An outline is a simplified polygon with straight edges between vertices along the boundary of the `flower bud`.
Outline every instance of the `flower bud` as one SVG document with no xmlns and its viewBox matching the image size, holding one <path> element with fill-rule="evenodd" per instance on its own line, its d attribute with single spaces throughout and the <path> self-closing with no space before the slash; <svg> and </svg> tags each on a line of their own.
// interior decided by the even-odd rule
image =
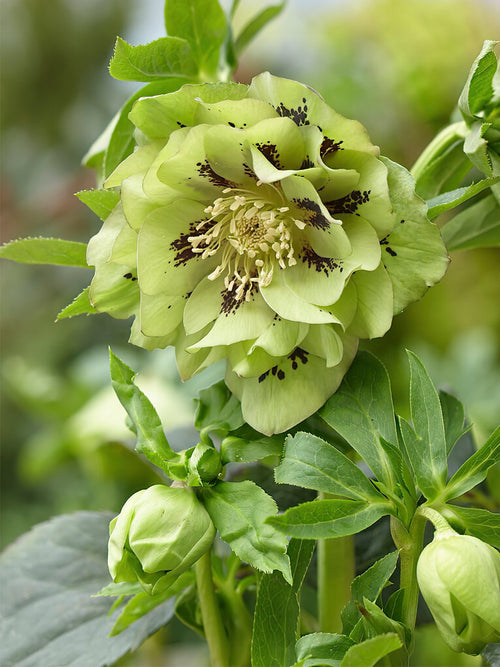
<svg viewBox="0 0 500 667">
<path fill-rule="evenodd" d="M 145 490 L 139 491 L 129 498 L 119 515 L 110 523 L 110 536 L 108 548 L 108 567 L 115 582 L 138 581 L 149 594 L 157 594 L 166 588 L 183 572 L 191 567 L 210 547 L 215 536 L 215 529 L 208 513 L 191 488 L 156 485 Z"/>
<path fill-rule="evenodd" d="M 446 643 L 455 651 L 476 654 L 480 653 L 486 644 L 500 641 L 500 554 L 491 546 L 472 536 L 460 535 L 451 529 L 436 532 L 433 542 L 423 549 L 417 567 L 417 579 L 423 596 Z"/>
<path fill-rule="evenodd" d="M 189 460 L 189 467 L 191 471 L 196 473 L 202 483 L 209 483 L 215 481 L 222 470 L 221 458 L 219 453 L 213 446 L 200 441 L 194 449 Z"/>
</svg>

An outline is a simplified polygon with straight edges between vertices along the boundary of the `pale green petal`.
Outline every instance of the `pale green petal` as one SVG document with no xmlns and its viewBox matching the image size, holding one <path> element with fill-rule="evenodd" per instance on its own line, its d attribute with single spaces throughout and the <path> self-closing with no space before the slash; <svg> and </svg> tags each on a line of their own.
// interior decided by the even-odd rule
<svg viewBox="0 0 500 667">
<path fill-rule="evenodd" d="M 284 273 L 289 271 L 289 269 L 281 270 L 275 269 L 271 284 L 267 287 L 261 287 L 260 291 L 265 300 L 268 304 L 278 315 L 284 319 L 298 322 L 313 323 L 322 323 L 335 322 L 335 318 L 329 313 L 316 306 L 309 303 L 298 296 L 285 284 Z"/>
<path fill-rule="evenodd" d="M 271 323 L 255 341 L 252 347 L 254 348 L 259 347 L 266 351 L 270 356 L 279 357 L 290 354 L 302 341 L 306 335 L 309 329 L 309 325 L 305 323 L 285 320 L 280 317 L 276 316 Z"/>
<path fill-rule="evenodd" d="M 234 372 L 241 377 L 256 377 L 267 371 L 275 365 L 279 359 L 270 355 L 261 348 L 256 348 L 252 351 L 250 351 L 252 347 L 252 341 L 245 341 L 229 346 L 226 350 L 225 358 L 227 357 Z"/>
<path fill-rule="evenodd" d="M 129 340 L 130 343 L 147 350 L 151 351 L 157 349 L 163 349 L 168 346 L 174 344 L 176 339 L 176 333 L 175 331 L 163 337 L 152 337 L 146 336 L 142 333 L 140 323 L 140 313 L 135 318 L 132 325 Z"/>
<path fill-rule="evenodd" d="M 217 260 L 213 258 L 202 259 L 200 254 L 196 254 L 191 251 L 191 246 L 187 239 L 190 233 L 196 234 L 194 228 L 196 224 L 207 217 L 202 204 L 187 199 L 180 199 L 174 204 L 156 209 L 145 219 L 138 237 L 137 251 L 138 273 L 141 291 L 147 294 L 154 295 L 162 292 L 171 295 L 183 295 L 193 290 L 203 277 L 211 273 L 217 264 Z"/>
<path fill-rule="evenodd" d="M 195 111 L 195 124 L 220 124 L 227 125 L 231 127 L 242 128 L 250 127 L 267 118 L 276 118 L 278 115 L 274 108 L 266 102 L 260 100 L 244 98 L 237 101 L 231 100 L 225 100 L 218 102 L 210 103 L 199 101 Z"/>
<path fill-rule="evenodd" d="M 145 194 L 148 198 L 159 205 L 164 205 L 176 200 L 180 196 L 179 191 L 167 184 L 159 178 L 158 172 L 160 168 L 166 161 L 179 154 L 189 133 L 191 132 L 191 128 L 182 128 L 172 132 L 167 143 L 158 153 L 155 159 L 145 174 L 143 180 L 142 187 Z"/>
<path fill-rule="evenodd" d="M 196 342 L 210 330 L 210 324 L 196 334 L 187 335 L 181 326 L 177 332 L 177 337 L 175 343 L 175 352 L 177 365 L 180 376 L 183 381 L 187 380 L 197 373 L 204 367 L 204 363 L 211 351 L 208 349 L 204 349 L 188 352 L 187 348 Z"/>
<path fill-rule="evenodd" d="M 392 201 L 397 221 L 395 229 L 388 237 L 382 247 L 383 261 L 392 282 L 394 297 L 394 313 L 398 313 L 410 303 L 419 299 L 428 287 L 438 282 L 445 273 L 449 259 L 438 228 L 426 218 L 426 203 L 416 195 L 414 189 L 414 180 L 407 170 L 384 157 L 384 161 L 388 168 Z"/>
<path fill-rule="evenodd" d="M 312 354 L 324 359 L 328 368 L 338 365 L 341 361 L 343 357 L 343 343 L 341 335 L 337 333 L 332 325 L 311 325 L 309 331 L 302 344 L 303 348 Z"/>
<path fill-rule="evenodd" d="M 340 324 L 344 331 L 348 328 L 353 319 L 357 309 L 357 302 L 358 300 L 356 287 L 352 281 L 350 281 L 345 284 L 341 297 L 332 305 L 326 308 L 336 319 L 336 321 Z"/>
<path fill-rule="evenodd" d="M 122 182 L 121 189 L 121 201 L 123 206 L 123 210 L 128 223 L 132 228 L 138 231 L 147 215 L 157 208 L 158 204 L 147 197 L 143 189 L 144 174 L 136 174 L 127 178 Z"/>
<path fill-rule="evenodd" d="M 350 241 L 352 248 L 352 253 L 344 261 L 344 270 L 350 275 L 353 270 L 361 269 L 368 271 L 375 270 L 380 263 L 381 257 L 381 251 L 379 239 L 372 225 L 362 218 L 354 215 L 344 215 L 343 227 Z"/>
<path fill-rule="evenodd" d="M 286 177 L 296 173 L 296 170 L 291 169 L 285 170 L 279 170 L 267 160 L 265 156 L 255 147 L 251 145 L 250 150 L 251 154 L 252 170 L 262 183 L 274 183 L 281 180 Z"/>
<path fill-rule="evenodd" d="M 274 117 L 264 120 L 246 129 L 245 134 L 248 141 L 260 151 L 278 170 L 296 170 L 300 168 L 305 156 L 305 146 L 303 137 L 297 125 L 289 118 Z"/>
<path fill-rule="evenodd" d="M 140 325 L 141 331 L 145 336 L 160 337 L 166 336 L 174 331 L 182 322 L 182 317 L 186 299 L 184 296 L 170 296 L 162 293 L 152 296 L 141 293 L 140 304 Z"/>
<path fill-rule="evenodd" d="M 111 256 L 113 245 L 121 231 L 128 227 L 127 221 L 123 213 L 122 203 L 118 203 L 106 219 L 103 224 L 99 232 L 91 238 L 87 246 L 86 257 L 87 264 L 90 266 L 96 266 L 109 260 Z"/>
<path fill-rule="evenodd" d="M 324 135 L 335 142 L 342 141 L 343 148 L 365 151 L 378 156 L 379 149 L 371 143 L 364 127 L 356 121 L 347 119 L 336 112 L 316 93 L 306 86 L 295 81 L 277 77 L 266 72 L 254 78 L 248 90 L 247 96 L 268 101 L 275 107 L 280 115 L 291 117 L 298 125 L 317 125 L 321 128 Z"/>
<path fill-rule="evenodd" d="M 204 143 L 207 159 L 215 172 L 232 183 L 245 187 L 255 187 L 256 179 L 250 169 L 251 157 L 250 150 L 244 140 L 244 132 L 227 126 L 219 126 L 208 128 L 204 136 Z"/>
<path fill-rule="evenodd" d="M 125 319 L 136 313 L 139 306 L 139 293 L 137 282 L 128 267 L 111 263 L 98 264 L 89 291 L 89 298 L 92 305 L 100 312 L 105 312 L 119 319 Z"/>
<path fill-rule="evenodd" d="M 115 263 L 125 265 L 131 267 L 135 267 L 137 260 L 137 232 L 128 225 L 123 227 L 117 236 L 113 244 L 110 260 Z"/>
<path fill-rule="evenodd" d="M 206 278 L 202 279 L 188 299 L 184 312 L 183 320 L 185 329 L 187 334 L 194 334 L 202 329 L 215 320 L 221 311 L 222 299 L 222 292 L 225 291 L 224 279 L 220 277 L 213 281 Z"/>
<path fill-rule="evenodd" d="M 165 142 L 160 140 L 145 145 L 138 148 L 122 162 L 118 166 L 107 179 L 103 185 L 107 188 L 119 186 L 124 179 L 139 173 L 145 173 L 154 161 Z"/>
<path fill-rule="evenodd" d="M 318 410 L 337 389 L 355 354 L 358 340 L 347 336 L 344 340 L 344 356 L 340 364 L 327 369 L 324 360 L 301 349 L 283 359 L 272 369 L 259 377 L 243 378 L 239 377 L 228 368 L 225 381 L 232 392 L 241 400 L 243 416 L 249 425 L 266 435 L 270 435 L 288 430 Z"/>
<path fill-rule="evenodd" d="M 351 279 L 357 290 L 357 310 L 349 329 L 349 333 L 360 338 L 373 338 L 383 336 L 391 326 L 393 314 L 393 299 L 392 284 L 385 268 L 381 265 L 377 270 L 370 272 L 360 271 L 355 273 Z"/>
<path fill-rule="evenodd" d="M 318 306 L 328 306 L 337 301 L 341 296 L 348 274 L 344 269 L 342 260 L 319 257 L 307 244 L 297 255 L 297 264 L 284 272 L 284 282 L 299 298 L 309 303 L 313 303 Z"/>
</svg>

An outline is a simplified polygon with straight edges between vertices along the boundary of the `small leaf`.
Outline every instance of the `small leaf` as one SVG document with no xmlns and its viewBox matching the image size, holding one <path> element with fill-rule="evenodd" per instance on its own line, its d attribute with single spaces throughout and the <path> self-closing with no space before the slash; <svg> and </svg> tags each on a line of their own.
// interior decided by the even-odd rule
<svg viewBox="0 0 500 667">
<path fill-rule="evenodd" d="M 379 480 L 392 487 L 394 480 L 394 473 L 386 453 L 380 443 L 380 436 L 392 444 L 398 443 L 394 417 L 394 411 L 389 378 L 383 365 L 377 358 L 366 352 L 361 352 L 357 356 L 336 393 L 331 397 L 319 412 L 320 416 L 351 445 L 371 468 Z"/>
<path fill-rule="evenodd" d="M 282 0 L 279 4 L 268 7 L 263 10 L 250 20 L 248 24 L 245 26 L 236 39 L 234 48 L 237 56 L 244 50 L 249 43 L 256 35 L 263 28 L 274 18 L 278 16 L 284 8 L 287 0 Z"/>
<path fill-rule="evenodd" d="M 497 60 L 494 51 L 499 42 L 489 40 L 485 40 L 481 51 L 471 67 L 466 83 L 459 99 L 458 106 L 465 120 L 468 121 L 473 120 L 475 115 L 486 107 L 490 102 L 494 92 L 493 87 L 493 81 L 497 68 Z"/>
<path fill-rule="evenodd" d="M 443 495 L 443 500 L 449 500 L 457 497 L 465 493 L 476 486 L 484 480 L 490 467 L 491 467 L 500 461 L 500 425 L 490 436 L 484 445 L 467 460 L 452 477 L 447 485 Z"/>
<path fill-rule="evenodd" d="M 279 516 L 269 518 L 266 522 L 290 536 L 305 539 L 317 539 L 346 536 L 358 533 L 374 523 L 383 516 L 391 513 L 391 507 L 386 503 L 372 503 L 349 500 L 329 499 L 304 503 L 289 509 Z"/>
<path fill-rule="evenodd" d="M 459 188 L 452 191 L 443 193 L 427 201 L 428 209 L 428 215 L 429 219 L 434 220 L 438 215 L 455 207 L 467 201 L 478 194 L 494 185 L 500 181 L 500 177 L 494 178 L 486 178 L 481 180 L 466 187 Z"/>
<path fill-rule="evenodd" d="M 463 148 L 464 152 L 473 164 L 488 177 L 498 176 L 497 170 L 493 168 L 493 163 L 489 151 L 488 141 L 485 136 L 492 124 L 478 120 L 471 125 L 468 133 L 465 139 Z"/>
<path fill-rule="evenodd" d="M 251 439 L 247 440 L 241 437 L 229 436 L 222 441 L 220 449 L 221 459 L 223 466 L 229 462 L 247 463 L 257 461 L 270 456 L 280 456 L 283 448 L 282 437 L 261 437 L 255 440 Z"/>
<path fill-rule="evenodd" d="M 199 397 L 196 402 L 198 403 L 194 422 L 195 426 L 199 431 L 214 432 L 215 434 L 224 436 L 229 432 L 237 429 L 245 423 L 241 411 L 241 405 L 237 398 L 233 395 L 225 385 L 224 381 L 220 381 L 207 389 L 201 391 Z"/>
<path fill-rule="evenodd" d="M 290 484 L 301 487 L 338 495 L 355 500 L 379 500 L 383 498 L 366 476 L 353 462 L 335 448 L 319 438 L 309 433 L 300 432 L 295 435 L 287 437 L 283 456 L 280 464 L 275 470 L 275 479 L 277 483 Z"/>
<path fill-rule="evenodd" d="M 68 318 L 83 314 L 95 314 L 98 312 L 91 303 L 89 297 L 89 287 L 87 287 L 67 306 L 59 313 L 55 322 Z"/>
<path fill-rule="evenodd" d="M 442 228 L 443 239 L 449 251 L 485 247 L 495 247 L 500 245 L 500 205 L 493 195 L 489 195 L 470 206 L 458 214 Z"/>
<path fill-rule="evenodd" d="M 165 471 L 169 469 L 169 462 L 179 456 L 169 447 L 159 416 L 150 401 L 134 383 L 135 373 L 110 350 L 110 365 L 112 384 L 115 393 L 131 419 L 137 438 L 136 450 L 144 455 L 155 465 Z"/>
<path fill-rule="evenodd" d="M 125 654 L 136 649 L 146 638 L 168 622 L 173 615 L 173 602 L 168 601 L 159 606 L 117 637 L 108 637 L 119 612 L 108 615 L 114 601 L 108 597 L 91 597 L 110 581 L 107 565 L 107 545 L 111 513 L 79 512 L 71 515 L 63 515 L 37 526 L 6 549 L 0 558 L 0 571 L 2 595 L 0 641 L 0 662 L 3 667 L 30 667 L 63 665 L 67 667 L 103 667 L 114 664 Z"/>
<path fill-rule="evenodd" d="M 461 523 L 465 528 L 467 533 L 490 544 L 496 548 L 500 549 L 500 514 L 488 511 L 487 509 L 463 507 L 454 505 L 448 505 L 447 508 L 452 510 L 455 515 L 459 517 Z"/>
<path fill-rule="evenodd" d="M 440 390 L 439 396 L 445 432 L 447 455 L 449 455 L 457 442 L 469 429 L 464 427 L 464 422 L 465 418 L 463 405 L 457 398 L 452 395 Z"/>
<path fill-rule="evenodd" d="M 196 79 L 197 67 L 190 46 L 186 40 L 175 37 L 164 37 L 144 45 L 132 46 L 118 36 L 115 46 L 114 54 L 109 65 L 109 71 L 114 78 L 121 80 L 149 82 L 167 78 L 185 78 Z"/>
<path fill-rule="evenodd" d="M 372 638 L 351 647 L 346 653 L 341 663 L 340 667 L 372 667 L 377 664 L 380 659 L 392 652 L 402 647 L 402 642 L 396 633 L 387 633 Z"/>
<path fill-rule="evenodd" d="M 120 193 L 114 190 L 98 189 L 92 190 L 84 190 L 75 194 L 78 198 L 104 221 L 109 215 L 120 200 Z"/>
<path fill-rule="evenodd" d="M 435 498 L 445 485 L 447 469 L 447 457 L 443 418 L 438 394 L 425 368 L 418 358 L 411 352 L 407 351 L 410 367 L 410 409 L 416 438 L 410 447 L 406 447 L 407 455 L 415 474 L 419 488 L 430 501 Z"/>
<path fill-rule="evenodd" d="M 210 488 L 202 488 L 202 494 L 205 505 L 222 539 L 226 541 L 238 557 L 260 571 L 269 573 L 277 569 L 282 573 L 286 581 L 291 582 L 290 564 L 286 551 L 287 540 L 284 535 L 266 523 L 266 518 L 277 514 L 277 507 L 273 499 L 261 488 L 249 480 L 241 482 L 220 482 Z"/>
<path fill-rule="evenodd" d="M 96 592 L 95 597 L 120 597 L 134 595 L 144 590 L 138 582 L 122 582 L 116 583 L 112 582 L 104 587 L 97 593 Z"/>
<path fill-rule="evenodd" d="M 32 264 L 43 264 L 88 267 L 86 260 L 86 244 L 84 243 L 51 238 L 40 238 L 25 238 L 12 241 L 1 247 L 0 248 L 0 257 L 21 263 Z"/>
<path fill-rule="evenodd" d="M 293 585 L 288 584 L 281 575 L 274 573 L 260 576 L 254 619 L 252 642 L 252 667 L 269 667 L 273 665 L 289 665 L 295 661 L 294 645 L 297 638 L 300 608 L 299 603 L 299 593 L 314 550 L 314 542 L 297 540 L 291 540 L 288 549 L 293 579 Z M 272 634 L 268 631 L 272 627 Z"/>
<path fill-rule="evenodd" d="M 354 645 L 353 641 L 344 635 L 329 633 L 316 632 L 302 636 L 297 642 L 296 647 L 296 657 L 301 667 L 315 667 L 319 665 L 323 665 L 337 667 L 349 648 Z"/>
</svg>

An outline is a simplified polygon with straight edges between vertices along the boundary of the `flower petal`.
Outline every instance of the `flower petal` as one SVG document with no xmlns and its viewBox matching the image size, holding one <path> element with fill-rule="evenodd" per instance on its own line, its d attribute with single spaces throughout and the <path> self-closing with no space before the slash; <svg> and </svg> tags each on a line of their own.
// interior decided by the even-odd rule
<svg viewBox="0 0 500 667">
<path fill-rule="evenodd" d="M 98 312 L 105 312 L 119 319 L 126 319 L 135 313 L 139 306 L 139 289 L 133 275 L 126 266 L 112 263 L 106 263 L 96 266 L 96 271 L 89 288 L 89 300 Z"/>
<path fill-rule="evenodd" d="M 130 337 L 129 338 L 129 343 L 130 343 L 147 350 L 163 349 L 168 346 L 175 344 L 176 337 L 176 333 L 175 331 L 165 336 L 157 337 L 145 336 L 141 330 L 140 312 L 135 318 L 132 324 Z"/>
<path fill-rule="evenodd" d="M 324 359 L 328 368 L 338 365 L 341 361 L 343 357 L 343 346 L 342 337 L 337 333 L 332 325 L 311 325 L 309 331 L 302 344 L 303 348 L 312 354 Z"/>
<path fill-rule="evenodd" d="M 223 277 L 220 277 L 212 281 L 207 278 L 203 278 L 190 295 L 186 304 L 183 317 L 184 327 L 187 334 L 194 334 L 202 329 L 215 320 L 221 311 L 222 299 L 222 293 L 225 289 Z"/>
<path fill-rule="evenodd" d="M 170 296 L 164 293 L 156 294 L 152 296 L 141 293 L 140 304 L 140 327 L 141 331 L 145 336 L 160 337 L 166 336 L 174 331 L 182 322 L 182 316 L 186 300 L 186 296 Z"/>
<path fill-rule="evenodd" d="M 164 141 L 156 141 L 139 147 L 121 163 L 118 166 L 107 179 L 103 185 L 107 188 L 119 186 L 124 179 L 139 173 L 145 173 L 157 157 L 158 153 L 164 145 Z"/>
<path fill-rule="evenodd" d="M 363 338 L 374 338 L 383 336 L 391 326 L 393 314 L 393 294 L 391 281 L 384 267 L 381 265 L 373 272 L 357 271 L 351 278 L 351 282 L 355 285 L 357 292 L 357 310 L 348 330 L 350 334 Z"/>
<path fill-rule="evenodd" d="M 309 325 L 305 323 L 286 320 L 280 317 L 275 317 L 271 323 L 255 341 L 253 344 L 252 349 L 259 347 L 266 351 L 270 355 L 274 357 L 284 356 L 290 354 L 302 341 L 306 335 L 309 329 Z"/>
<path fill-rule="evenodd" d="M 279 116 L 270 103 L 255 99 L 244 98 L 236 100 L 225 100 L 218 102 L 208 102 L 198 101 L 195 112 L 195 124 L 220 124 L 227 125 L 233 128 L 244 128 L 253 126 L 266 118 L 275 118 Z"/>
</svg>

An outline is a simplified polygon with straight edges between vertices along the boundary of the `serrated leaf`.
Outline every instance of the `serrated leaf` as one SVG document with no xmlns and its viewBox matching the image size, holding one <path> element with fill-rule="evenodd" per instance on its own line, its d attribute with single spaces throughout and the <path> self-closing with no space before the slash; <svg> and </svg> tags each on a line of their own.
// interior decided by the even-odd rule
<svg viewBox="0 0 500 667">
<path fill-rule="evenodd" d="M 110 366 L 112 385 L 117 396 L 132 421 L 137 437 L 136 450 L 146 456 L 153 464 L 166 471 L 169 469 L 169 462 L 177 458 L 177 454 L 169 447 L 159 416 L 150 401 L 134 383 L 135 373 L 110 350 Z"/>
<path fill-rule="evenodd" d="M 458 214 L 442 228 L 442 236 L 448 251 L 486 247 L 495 247 L 500 245 L 500 205 L 493 195 L 489 195 L 465 209 Z"/>
<path fill-rule="evenodd" d="M 101 220 L 105 220 L 120 200 L 120 193 L 114 190 L 98 189 L 92 190 L 84 190 L 76 193 L 77 198 L 101 218 Z"/>
<path fill-rule="evenodd" d="M 281 515 L 269 518 L 266 522 L 290 536 L 305 539 L 316 539 L 340 537 L 357 533 L 370 526 L 383 516 L 390 513 L 391 507 L 386 503 L 371 503 L 359 501 L 334 499 L 328 499 L 304 503 L 288 509 Z"/>
<path fill-rule="evenodd" d="M 402 646 L 401 640 L 396 633 L 386 633 L 367 640 L 351 647 L 346 653 L 341 663 L 341 667 L 373 667 L 381 658 L 398 649 Z"/>
<path fill-rule="evenodd" d="M 500 514 L 489 511 L 485 509 L 464 507 L 453 505 L 446 506 L 459 518 L 461 523 L 469 534 L 488 543 L 496 548 L 500 549 Z"/>
<path fill-rule="evenodd" d="M 434 499 L 444 487 L 447 473 L 447 452 L 443 418 L 438 394 L 428 374 L 421 361 L 412 353 L 407 351 L 410 367 L 410 409 L 416 438 L 411 446 L 406 445 L 407 455 L 413 469 L 419 488 L 429 500 Z"/>
<path fill-rule="evenodd" d="M 318 632 L 309 634 L 303 636 L 297 641 L 296 650 L 297 665 L 301 667 L 314 667 L 320 666 L 338 667 L 347 651 L 354 643 L 352 640 L 344 635 Z"/>
<path fill-rule="evenodd" d="M 486 178 L 481 180 L 466 187 L 459 188 L 452 191 L 443 193 L 427 201 L 428 209 L 428 215 L 429 219 L 434 220 L 438 215 L 455 207 L 463 203 L 499 182 L 500 182 L 500 176 L 493 178 Z"/>
<path fill-rule="evenodd" d="M 449 500 L 455 498 L 465 493 L 476 486 L 484 480 L 490 467 L 491 467 L 500 461 L 500 425 L 490 436 L 484 445 L 464 463 L 449 481 L 443 494 L 443 500 Z"/>
<path fill-rule="evenodd" d="M 167 0 L 164 6 L 165 24 L 168 35 L 183 38 L 189 44 L 193 56 L 201 73 L 214 79 L 219 62 L 219 54 L 227 33 L 227 23 L 226 16 L 218 0 Z"/>
<path fill-rule="evenodd" d="M 267 573 L 278 570 L 282 573 L 286 581 L 291 582 L 290 562 L 286 553 L 287 541 L 285 535 L 266 523 L 267 518 L 277 514 L 277 507 L 273 499 L 261 488 L 249 480 L 241 482 L 220 482 L 210 488 L 203 488 L 201 492 L 205 506 L 222 539 L 226 541 L 238 557 L 260 571 Z"/>
<path fill-rule="evenodd" d="M 497 68 L 497 59 L 495 55 L 494 50 L 498 43 L 497 41 L 485 40 L 481 51 L 471 67 L 466 83 L 459 99 L 458 106 L 465 120 L 468 121 L 473 120 L 475 115 L 486 107 L 490 102 L 494 92 L 493 85 L 493 81 Z"/>
<path fill-rule="evenodd" d="M 394 411 L 389 378 L 383 364 L 372 355 L 366 352 L 360 352 L 357 356 L 336 393 L 331 397 L 319 412 L 320 416 L 351 445 L 371 468 L 378 479 L 392 487 L 395 480 L 394 473 L 387 455 L 380 443 L 380 436 L 394 444 L 398 443 L 394 417 Z"/>
<path fill-rule="evenodd" d="M 450 454 L 458 440 L 467 432 L 468 428 L 464 428 L 465 415 L 462 403 L 454 396 L 440 389 L 439 396 L 445 432 L 447 455 Z"/>
<path fill-rule="evenodd" d="M 295 435 L 286 437 L 284 452 L 281 463 L 275 470 L 275 479 L 277 483 L 290 484 L 301 487 L 338 495 L 355 500 L 381 500 L 382 496 L 376 489 L 363 472 L 349 459 L 335 448 L 319 438 L 309 433 L 300 432 Z"/>
<path fill-rule="evenodd" d="M 221 381 L 200 392 L 199 397 L 196 401 L 198 403 L 195 415 L 194 425 L 200 431 L 212 432 L 218 435 L 225 436 L 228 432 L 236 430 L 244 424 L 244 420 L 241 411 L 241 405 L 237 398 L 233 395 L 225 385 L 224 381 Z"/>
<path fill-rule="evenodd" d="M 173 614 L 173 602 L 165 602 L 117 637 L 108 637 L 118 613 L 108 616 L 113 600 L 106 597 L 91 597 L 110 581 L 107 565 L 107 545 L 111 513 L 79 512 L 74 514 L 61 516 L 39 525 L 12 544 L 0 557 L 0 570 L 2 597 L 0 631 L 0 662 L 3 667 L 33 667 L 63 665 L 67 667 L 102 667 L 113 664 L 122 656 L 135 649 L 150 635 L 169 621 Z"/>
<path fill-rule="evenodd" d="M 300 608 L 299 603 L 299 595 L 301 586 L 311 560 L 314 549 L 314 542 L 291 539 L 288 549 L 293 579 L 293 585 L 288 584 L 281 575 L 274 573 L 260 576 L 254 619 L 252 642 L 252 667 L 268 667 L 292 664 L 295 660 L 294 644 L 297 638 Z M 268 631 L 272 627 L 272 634 Z"/>
<path fill-rule="evenodd" d="M 64 319 L 69 318 L 83 314 L 95 314 L 98 312 L 90 302 L 89 293 L 89 287 L 87 287 L 67 306 L 57 315 L 56 322 Z"/>
<path fill-rule="evenodd" d="M 110 74 L 115 78 L 121 80 L 145 82 L 151 82 L 159 79 L 174 78 L 186 78 L 196 81 L 197 66 L 187 40 L 176 37 L 164 37 L 144 45 L 132 46 L 118 36 L 115 46 L 114 53 L 109 66 Z"/>
<path fill-rule="evenodd" d="M 21 263 L 32 264 L 45 264 L 84 267 L 88 268 L 86 260 L 86 244 L 78 242 L 64 240 L 52 238 L 33 238 L 29 237 L 12 241 L 0 247 L 0 257 Z"/>
<path fill-rule="evenodd" d="M 273 19 L 279 15 L 286 5 L 286 0 L 282 0 L 279 4 L 268 7 L 263 10 L 250 20 L 248 24 L 244 27 L 235 40 L 234 50 L 237 56 L 244 50 L 249 43 L 257 34 L 263 28 Z"/>
</svg>

